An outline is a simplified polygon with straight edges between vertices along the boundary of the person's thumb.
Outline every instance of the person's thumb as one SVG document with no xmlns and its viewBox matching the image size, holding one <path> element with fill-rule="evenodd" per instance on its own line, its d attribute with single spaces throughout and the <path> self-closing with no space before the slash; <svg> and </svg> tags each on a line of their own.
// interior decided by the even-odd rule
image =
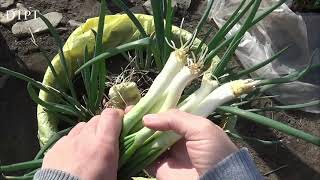
<svg viewBox="0 0 320 180">
<path fill-rule="evenodd" d="M 98 125 L 97 124 L 97 129 L 96 134 L 98 137 L 99 138 L 103 139 L 104 142 L 109 143 L 113 143 L 118 142 L 118 139 L 120 135 L 121 131 L 122 124 L 122 120 L 124 113 L 122 110 L 116 109 L 106 108 L 101 114 L 101 118 Z"/>
<path fill-rule="evenodd" d="M 169 111 L 157 114 L 151 114 L 144 116 L 143 121 L 145 126 L 151 129 L 161 131 L 165 131 L 172 130 L 188 139 L 189 138 L 194 135 L 198 135 L 209 130 L 209 131 L 213 131 L 216 130 L 217 126 L 207 119 L 184 112 L 177 110 L 169 110 Z"/>
</svg>

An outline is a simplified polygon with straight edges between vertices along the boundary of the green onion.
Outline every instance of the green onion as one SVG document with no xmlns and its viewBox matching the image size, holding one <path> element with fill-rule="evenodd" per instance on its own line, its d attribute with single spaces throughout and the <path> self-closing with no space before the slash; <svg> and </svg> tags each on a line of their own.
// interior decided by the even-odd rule
<svg viewBox="0 0 320 180">
<path fill-rule="evenodd" d="M 72 128 L 67 128 L 67 129 L 60 131 L 54 134 L 48 141 L 41 149 L 37 154 L 34 159 L 35 160 L 37 160 L 43 157 L 45 152 L 52 146 L 62 137 L 68 134 L 71 129 Z"/>
<path fill-rule="evenodd" d="M 171 131 L 165 132 L 159 132 L 155 133 L 147 128 L 142 128 L 142 130 L 136 132 L 134 137 L 135 139 L 133 143 L 130 147 L 128 151 L 120 158 L 120 168 L 128 169 L 124 171 L 128 171 L 130 169 L 125 166 L 133 167 L 137 164 L 132 163 L 135 159 L 134 153 L 138 154 L 149 149 L 157 149 L 156 153 L 149 159 L 145 157 L 139 157 L 145 162 L 152 161 L 156 157 L 165 151 L 182 137 Z M 253 90 L 256 83 L 256 81 L 248 80 L 240 80 L 228 83 L 219 87 L 213 91 L 206 97 L 202 100 L 200 104 L 193 104 L 193 107 L 189 107 L 185 109 L 188 112 L 205 117 L 211 114 L 218 106 L 231 100 L 237 97 L 242 94 Z M 130 174 L 135 174 L 134 170 L 130 170 L 129 175 Z M 124 158 L 123 161 L 121 158 Z M 174 83 L 174 81 L 171 82 Z M 179 94 L 176 95 L 179 96 Z"/>
<path fill-rule="evenodd" d="M 3 173 L 13 172 L 23 170 L 25 170 L 39 168 L 41 167 L 42 163 L 43 160 L 41 159 L 37 159 L 39 160 L 34 160 L 20 163 L 8 165 L 2 166 L 0 166 L 0 172 Z"/>
<path fill-rule="evenodd" d="M 124 11 L 128 16 L 137 28 L 143 37 L 144 38 L 148 37 L 147 36 L 147 34 L 139 21 L 131 11 L 122 0 L 112 0 L 115 5 L 116 5 Z"/>
<path fill-rule="evenodd" d="M 244 76 L 248 75 L 253 72 L 267 65 L 268 64 L 269 64 L 275 60 L 281 55 L 288 50 L 289 46 L 285 48 L 280 51 L 270 58 L 252 67 L 248 69 L 243 70 L 238 73 L 233 77 L 231 78 L 235 79 L 238 79 Z"/>
<path fill-rule="evenodd" d="M 233 132 L 227 131 L 225 131 L 228 135 L 234 138 L 239 139 L 243 141 L 244 141 L 257 144 L 268 145 L 273 145 L 280 144 L 283 142 L 280 140 L 275 140 L 271 141 L 263 140 L 256 138 L 243 136 Z"/>
<path fill-rule="evenodd" d="M 293 136 L 296 137 L 300 138 L 315 145 L 320 146 L 320 138 L 304 132 L 300 130 L 296 129 L 284 124 L 279 122 L 252 112 L 250 112 L 240 109 L 236 107 L 220 106 L 218 109 L 226 113 L 230 113 L 242 117 L 247 120 L 249 120 L 262 125 L 267 126 Z"/>
<path fill-rule="evenodd" d="M 162 94 L 173 78 L 184 65 L 185 61 L 186 61 L 184 56 L 181 57 L 179 53 L 173 52 L 170 56 L 168 61 L 163 69 L 154 81 L 146 95 L 140 100 L 138 104 L 134 106 L 132 110 L 127 114 L 126 114 L 124 118 L 123 123 L 122 137 L 124 137 L 129 133 L 132 128 L 142 117 L 151 107 L 157 100 L 157 98 L 156 100 L 157 95 Z"/>
<path fill-rule="evenodd" d="M 68 87 L 71 92 L 73 98 L 76 100 L 77 98 L 75 90 L 71 80 L 69 76 L 71 72 L 70 73 L 69 68 L 67 65 L 64 54 L 63 49 L 63 45 L 62 41 L 59 36 L 57 32 L 52 25 L 49 20 L 44 17 L 43 15 L 39 14 L 39 16 L 42 20 L 47 26 L 51 34 L 54 38 L 57 44 L 59 52 L 60 60 L 60 61 L 63 66 L 64 76 L 67 82 Z"/>
<path fill-rule="evenodd" d="M 31 175 L 27 176 L 4 176 L 5 179 L 10 180 L 32 180 L 34 175 Z"/>
<path fill-rule="evenodd" d="M 155 112 L 163 112 L 175 107 L 179 101 L 181 95 L 186 86 L 193 80 L 198 77 L 198 76 L 201 71 L 201 67 L 202 66 L 197 64 L 199 63 L 201 64 L 201 59 L 198 63 L 198 61 L 194 63 L 192 62 L 187 66 L 183 67 L 174 77 L 164 93 L 163 92 L 164 96 L 165 97 L 158 99 L 163 102 L 161 103 L 161 107 L 156 107 L 157 111 Z M 130 147 L 128 149 L 124 149 L 125 151 L 121 156 L 119 163 L 119 167 L 126 163 L 136 150 L 143 145 L 145 141 L 149 138 L 155 133 L 153 130 L 146 128 L 142 128 L 141 130 L 135 133 L 135 136 L 128 140 L 126 140 L 131 142 L 131 143 Z M 131 140 L 134 139 L 133 141 Z"/>
<path fill-rule="evenodd" d="M 165 32 L 164 21 L 163 2 L 158 0 L 151 0 L 151 4 L 153 11 L 154 23 L 155 27 L 156 39 L 156 49 L 153 51 L 157 52 L 155 54 L 155 60 L 158 68 L 159 67 L 163 67 L 164 63 L 165 65 L 164 54 L 164 50 L 162 47 L 166 46 L 165 41 Z"/>
<path fill-rule="evenodd" d="M 260 109 L 245 109 L 248 111 L 252 112 L 256 112 L 273 111 L 277 111 L 292 110 L 305 108 L 307 107 L 320 105 L 320 100 L 317 100 L 313 101 L 305 103 L 290 105 L 277 106 L 267 107 Z"/>
<path fill-rule="evenodd" d="M 168 0 L 166 7 L 166 14 L 165 21 L 166 19 L 165 26 L 165 36 L 170 42 L 172 39 L 172 27 L 174 12 L 174 7 L 172 5 L 172 0 Z M 168 59 L 169 56 L 171 51 L 170 47 L 167 43 L 164 48 L 164 58 L 165 60 Z M 166 2 L 165 0 L 164 2 Z"/>
<path fill-rule="evenodd" d="M 75 73 L 75 74 L 79 74 L 81 71 L 83 69 L 99 61 L 102 61 L 108 58 L 118 54 L 122 52 L 130 50 L 136 48 L 141 48 L 150 45 L 151 41 L 149 37 L 141 39 L 125 44 L 121 45 L 115 48 L 109 48 L 99 55 L 91 59 L 81 66 Z"/>
<path fill-rule="evenodd" d="M 92 77 L 95 79 L 91 79 L 91 82 L 95 82 L 95 83 L 92 84 L 98 84 L 98 90 L 97 94 L 95 98 L 94 108 L 97 109 L 101 102 L 104 94 L 106 78 L 106 65 L 105 61 L 100 61 L 95 66 L 94 64 L 92 68 L 96 68 L 99 69 L 97 74 L 96 77 L 98 81 L 96 82 L 94 81 L 96 81 L 95 76 Z M 98 30 L 96 38 L 96 42 L 95 51 L 94 55 L 97 56 L 103 53 L 103 37 L 105 20 L 106 10 L 106 0 L 102 0 L 101 2 L 99 19 L 98 26 Z M 90 93 L 94 92 L 95 89 L 90 89 L 93 91 Z M 96 71 L 92 70 L 92 74 Z"/>
<path fill-rule="evenodd" d="M 222 57 L 221 61 L 217 66 L 217 68 L 213 71 L 213 75 L 214 75 L 217 77 L 223 75 L 224 70 L 226 66 L 230 60 L 233 54 L 240 43 L 240 38 L 241 40 L 243 36 L 250 26 L 257 12 L 261 2 L 261 0 L 255 0 L 255 1 L 248 16 L 242 26 L 233 39 L 229 47 L 223 57 Z"/>
<path fill-rule="evenodd" d="M 212 50 L 214 46 L 221 42 L 221 41 L 233 27 L 244 15 L 249 9 L 251 7 L 255 0 L 251 0 L 246 6 L 239 14 L 239 12 L 243 6 L 244 5 L 245 5 L 246 0 L 243 0 L 239 6 L 234 12 L 224 25 L 221 28 L 214 36 L 210 41 L 208 44 L 208 45 L 209 50 Z"/>
</svg>

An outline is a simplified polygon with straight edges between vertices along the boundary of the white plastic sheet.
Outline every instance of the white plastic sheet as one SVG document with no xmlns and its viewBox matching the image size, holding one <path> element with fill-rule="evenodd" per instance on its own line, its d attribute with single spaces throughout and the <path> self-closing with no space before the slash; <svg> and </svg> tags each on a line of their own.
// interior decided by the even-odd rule
<svg viewBox="0 0 320 180">
<path fill-rule="evenodd" d="M 249 32 L 245 34 L 243 39 L 236 52 L 237 57 L 245 68 L 251 67 L 256 64 L 267 59 L 280 50 L 289 45 L 293 45 L 287 52 L 274 62 L 257 71 L 252 75 L 256 77 L 272 78 L 279 77 L 303 68 L 307 65 L 310 59 L 310 55 L 316 48 L 320 48 L 320 37 L 319 28 L 320 16 L 315 14 L 306 14 L 298 15 L 294 13 L 284 4 L 263 20 Z M 301 81 L 289 83 L 274 88 L 267 93 L 275 95 L 281 95 L 275 99 L 284 104 L 290 104 L 305 103 L 311 101 L 320 99 L 320 71 L 313 72 Z M 241 0 L 215 0 L 210 16 L 220 28 L 240 4 Z M 276 0 L 263 0 L 260 11 L 262 11 L 278 1 Z M 315 113 L 320 113 L 320 106 L 307 107 L 304 111 Z M 241 25 L 239 24 L 227 35 L 229 36 L 237 31 Z M 320 63 L 320 56 L 315 56 L 313 63 L 316 64 Z"/>
</svg>

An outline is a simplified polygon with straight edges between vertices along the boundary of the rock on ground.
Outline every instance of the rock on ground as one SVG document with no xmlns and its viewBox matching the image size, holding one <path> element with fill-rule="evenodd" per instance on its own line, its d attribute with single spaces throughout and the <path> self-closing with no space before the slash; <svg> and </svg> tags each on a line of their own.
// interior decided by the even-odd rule
<svg viewBox="0 0 320 180">
<path fill-rule="evenodd" d="M 27 16 L 29 12 L 29 11 L 23 4 L 19 3 L 17 3 L 15 8 L 8 10 L 4 13 L 5 12 L 0 12 L 0 23 L 3 24 L 10 24 L 16 19 L 20 16 L 20 18 L 24 18 L 26 14 Z"/>
<path fill-rule="evenodd" d="M 190 7 L 192 0 L 173 0 L 172 2 L 172 6 L 175 7 L 176 7 L 182 10 L 186 10 Z M 151 2 L 152 1 L 148 0 L 143 4 L 143 6 L 149 14 L 152 14 L 152 11 Z"/>
<path fill-rule="evenodd" d="M 0 8 L 2 9 L 6 9 L 10 6 L 14 4 L 15 0 L 0 0 Z"/>
<path fill-rule="evenodd" d="M 36 52 L 34 53 L 32 53 L 28 58 L 24 59 L 24 62 L 28 69 L 30 71 L 35 73 L 44 74 L 48 66 L 47 62 L 45 58 L 42 53 Z"/>
<path fill-rule="evenodd" d="M 152 1 L 148 0 L 143 4 L 143 6 L 145 9 L 149 14 L 153 14 L 152 11 L 151 2 Z"/>
<path fill-rule="evenodd" d="M 69 25 L 73 27 L 78 27 L 82 24 L 84 23 L 74 20 L 73 21 L 72 19 L 68 21 Z"/>
<path fill-rule="evenodd" d="M 48 28 L 46 24 L 39 18 L 35 18 L 37 19 L 32 19 L 27 21 L 19 22 L 13 25 L 12 29 L 12 33 L 17 36 L 22 36 L 30 34 L 30 31 L 35 34 L 38 33 L 48 30 Z M 52 12 L 44 15 L 44 17 L 48 19 L 53 26 L 54 27 L 55 27 L 61 22 L 62 18 L 63 17 L 61 13 L 56 12 Z"/>
<path fill-rule="evenodd" d="M 177 5 L 179 9 L 180 7 L 182 10 L 186 10 L 190 7 L 191 3 L 192 0 L 182 0 L 176 1 L 178 0 L 173 0 L 173 3 Z"/>
</svg>

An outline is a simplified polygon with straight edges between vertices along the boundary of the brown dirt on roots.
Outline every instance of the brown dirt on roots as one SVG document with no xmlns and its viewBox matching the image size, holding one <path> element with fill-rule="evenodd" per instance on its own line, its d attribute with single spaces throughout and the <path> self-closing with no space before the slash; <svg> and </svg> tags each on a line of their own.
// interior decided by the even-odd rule
<svg viewBox="0 0 320 180">
<path fill-rule="evenodd" d="M 242 142 L 235 140 L 236 144 L 240 147 L 247 147 L 252 154 L 257 165 L 262 174 L 268 173 L 280 167 L 283 168 L 270 174 L 265 178 L 274 180 L 279 179 L 288 179 L 292 180 L 299 179 L 320 179 L 320 148 L 297 139 L 255 124 L 244 121 L 239 121 L 239 129 L 241 133 L 267 140 L 279 139 L 283 139 L 283 144 L 267 146 L 254 144 L 247 142 Z M 0 76 L 0 159 L 2 164 L 14 163 L 29 160 L 33 158 L 38 150 L 36 111 L 36 104 L 30 99 L 26 90 L 26 83 L 11 77 Z M 11 28 L 0 24 L 0 30 L 8 45 L 10 52 L 6 57 L 0 56 L 0 65 L 5 66 L 24 73 L 36 79 L 41 81 L 42 77 L 47 65 L 43 61 L 38 49 L 32 44 L 29 37 L 19 38 L 15 37 L 11 32 Z M 93 0 L 42 0 L 40 1 L 28 0 L 21 1 L 27 8 L 40 10 L 43 13 L 55 11 L 62 13 L 64 18 L 58 27 L 59 33 L 64 42 L 75 28 L 70 26 L 67 22 L 71 19 L 84 22 L 87 18 L 98 15 L 98 4 Z M 308 132 L 315 135 L 320 136 L 320 116 L 298 111 L 292 111 L 288 113 L 281 112 L 277 113 L 267 113 L 267 115 L 292 126 Z M 54 43 L 53 38 L 47 33 L 43 33 L 35 36 L 37 43 L 48 52 L 49 57 L 52 58 L 57 52 L 57 48 Z M 200 18 L 198 15 L 192 15 L 187 12 L 182 12 L 175 20 L 176 24 L 179 24 L 181 17 L 185 17 L 185 23 L 184 28 L 192 32 Z M 142 0 L 132 2 L 130 6 L 141 6 Z M 119 11 L 110 6 L 110 11 L 115 12 Z M 205 27 L 206 30 L 213 25 L 208 23 Z M 124 68 L 123 64 L 115 64 L 112 67 L 122 66 Z M 262 106 L 263 102 L 256 106 Z"/>
</svg>

